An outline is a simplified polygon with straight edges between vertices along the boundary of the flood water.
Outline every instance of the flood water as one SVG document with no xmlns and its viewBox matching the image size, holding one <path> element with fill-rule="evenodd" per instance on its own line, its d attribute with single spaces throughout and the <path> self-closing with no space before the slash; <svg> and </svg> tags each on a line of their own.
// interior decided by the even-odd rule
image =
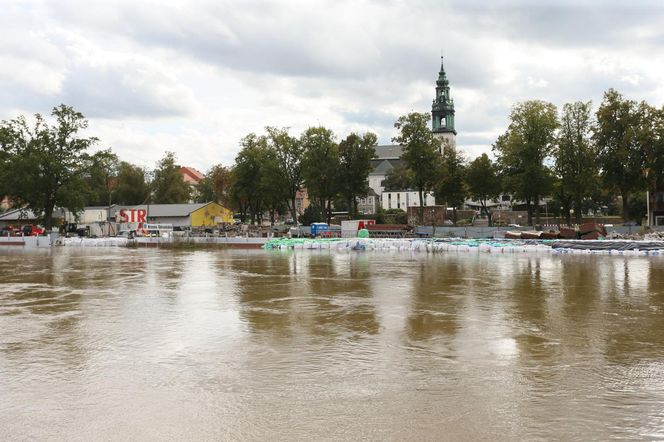
<svg viewBox="0 0 664 442">
<path fill-rule="evenodd" d="M 664 439 L 664 258 L 466 254 L 435 255 L 377 252 L 160 251 L 98 248 L 37 251 L 0 250 L 0 431 L 2 440 L 358 440 L 556 440 Z"/>
</svg>

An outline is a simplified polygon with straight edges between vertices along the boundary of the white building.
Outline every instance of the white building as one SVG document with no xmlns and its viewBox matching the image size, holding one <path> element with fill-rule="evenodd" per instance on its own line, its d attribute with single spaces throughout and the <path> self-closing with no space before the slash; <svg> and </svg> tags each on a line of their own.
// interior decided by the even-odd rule
<svg viewBox="0 0 664 442">
<path fill-rule="evenodd" d="M 419 207 L 420 203 L 419 198 L 419 191 L 408 190 L 406 191 L 387 191 L 382 193 L 382 202 L 381 206 L 384 210 L 395 209 L 400 209 L 406 212 L 408 207 Z M 424 206 L 432 206 L 436 205 L 434 197 L 432 193 L 424 193 Z"/>
</svg>

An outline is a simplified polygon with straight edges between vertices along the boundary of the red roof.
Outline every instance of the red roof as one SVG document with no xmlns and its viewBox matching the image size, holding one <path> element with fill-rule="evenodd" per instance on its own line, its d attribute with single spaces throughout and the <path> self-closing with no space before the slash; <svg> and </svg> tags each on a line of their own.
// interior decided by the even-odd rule
<svg viewBox="0 0 664 442">
<path fill-rule="evenodd" d="M 179 170 L 183 177 L 184 181 L 190 184 L 198 184 L 205 176 L 199 171 L 191 167 L 181 166 Z"/>
</svg>

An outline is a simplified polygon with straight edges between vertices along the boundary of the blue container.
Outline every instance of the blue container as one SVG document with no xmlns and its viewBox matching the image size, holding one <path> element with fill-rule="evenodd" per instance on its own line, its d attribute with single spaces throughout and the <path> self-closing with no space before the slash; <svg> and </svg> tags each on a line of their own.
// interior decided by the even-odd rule
<svg viewBox="0 0 664 442">
<path fill-rule="evenodd" d="M 312 223 L 310 227 L 311 231 L 311 237 L 315 237 L 319 235 L 323 232 L 329 231 L 329 225 L 326 223 Z"/>
</svg>

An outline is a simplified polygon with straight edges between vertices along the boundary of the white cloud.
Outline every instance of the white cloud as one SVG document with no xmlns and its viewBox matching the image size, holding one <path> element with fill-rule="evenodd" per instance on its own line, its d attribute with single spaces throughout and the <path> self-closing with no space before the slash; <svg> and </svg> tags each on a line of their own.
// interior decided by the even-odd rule
<svg viewBox="0 0 664 442">
<path fill-rule="evenodd" d="M 13 117 L 17 111 L 43 113 L 63 101 L 86 114 L 104 145 L 110 145 L 123 157 L 151 167 L 167 149 L 176 151 L 181 162 L 206 170 L 213 162 L 231 163 L 241 137 L 250 132 L 261 132 L 265 125 L 289 126 L 295 135 L 312 124 L 330 126 L 341 138 L 351 131 L 375 130 L 383 143 L 391 141 L 394 119 L 409 111 L 429 112 L 442 48 L 456 106 L 458 142 L 470 158 L 490 150 L 490 145 L 505 128 L 512 104 L 527 99 L 546 99 L 561 107 L 566 101 L 591 100 L 598 104 L 604 90 L 614 86 L 633 99 L 645 99 L 660 107 L 664 98 L 663 59 L 654 56 L 664 40 L 664 6 L 648 0 L 630 6 L 612 1 L 597 9 L 591 1 L 537 2 L 513 1 L 493 3 L 421 0 L 417 2 L 371 1 L 188 1 L 124 0 L 91 3 L 83 0 L 12 2 L 0 0 L 2 38 L 0 42 L 0 119 Z"/>
</svg>

